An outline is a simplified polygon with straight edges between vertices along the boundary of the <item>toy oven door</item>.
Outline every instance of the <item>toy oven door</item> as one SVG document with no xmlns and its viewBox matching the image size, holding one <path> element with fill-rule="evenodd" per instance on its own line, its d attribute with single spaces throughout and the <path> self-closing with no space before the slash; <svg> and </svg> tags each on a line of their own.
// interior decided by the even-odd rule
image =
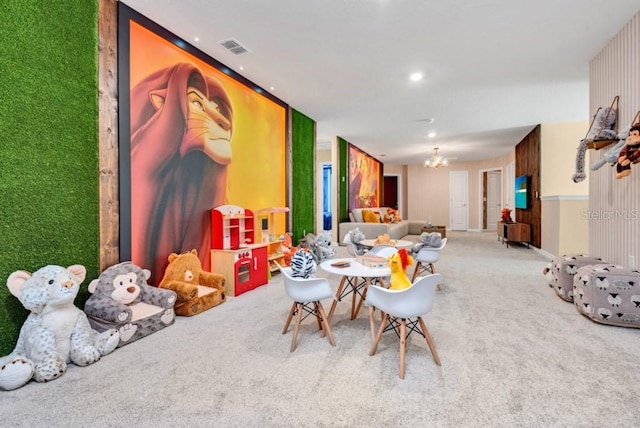
<svg viewBox="0 0 640 428">
<path fill-rule="evenodd" d="M 252 260 L 249 256 L 249 258 L 242 258 L 237 260 L 234 267 L 235 273 L 235 294 L 236 296 L 252 289 L 251 282 L 251 276 Z"/>
</svg>

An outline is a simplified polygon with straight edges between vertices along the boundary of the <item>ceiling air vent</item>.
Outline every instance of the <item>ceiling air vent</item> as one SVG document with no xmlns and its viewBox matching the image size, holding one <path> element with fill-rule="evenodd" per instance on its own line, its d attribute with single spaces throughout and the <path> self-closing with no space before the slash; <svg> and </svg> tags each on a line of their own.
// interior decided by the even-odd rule
<svg viewBox="0 0 640 428">
<path fill-rule="evenodd" d="M 227 40 L 220 41 L 219 44 L 232 53 L 236 55 L 244 54 L 245 53 L 250 52 L 249 49 L 244 46 L 238 41 L 234 39 L 225 39 Z"/>
</svg>

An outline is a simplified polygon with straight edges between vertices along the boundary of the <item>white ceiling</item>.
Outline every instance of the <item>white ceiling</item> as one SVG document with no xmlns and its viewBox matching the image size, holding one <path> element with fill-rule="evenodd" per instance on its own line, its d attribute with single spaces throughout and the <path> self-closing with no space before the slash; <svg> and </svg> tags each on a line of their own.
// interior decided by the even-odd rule
<svg viewBox="0 0 640 428">
<path fill-rule="evenodd" d="M 124 0 L 123 2 L 237 72 L 273 94 L 317 122 L 318 145 L 326 144 L 337 135 L 388 164 L 422 164 L 438 145 L 442 156 L 464 160 L 480 160 L 504 155 L 522 139 L 536 124 L 588 120 L 588 63 L 640 9 L 640 0 L 210 0 Z M 230 37 L 239 41 L 251 52 L 235 56 L 217 43 Z M 419 82 L 409 82 L 408 75 L 421 70 L 427 77 Z M 438 132 L 435 138 L 426 137 L 430 131 Z M 435 118 L 431 125 L 422 119 Z"/>
</svg>

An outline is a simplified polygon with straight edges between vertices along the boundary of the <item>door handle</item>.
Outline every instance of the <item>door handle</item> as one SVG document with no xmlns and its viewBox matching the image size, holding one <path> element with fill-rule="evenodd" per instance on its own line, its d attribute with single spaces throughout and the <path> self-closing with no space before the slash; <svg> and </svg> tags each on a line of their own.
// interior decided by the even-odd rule
<svg viewBox="0 0 640 428">
<path fill-rule="evenodd" d="M 257 257 L 254 257 L 253 262 L 254 260 L 254 270 L 257 270 Z"/>
</svg>

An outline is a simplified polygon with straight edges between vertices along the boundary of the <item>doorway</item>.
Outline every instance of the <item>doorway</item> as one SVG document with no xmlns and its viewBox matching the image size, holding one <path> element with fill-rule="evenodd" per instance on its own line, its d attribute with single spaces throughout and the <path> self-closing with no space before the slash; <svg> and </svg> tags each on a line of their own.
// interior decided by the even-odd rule
<svg viewBox="0 0 640 428">
<path fill-rule="evenodd" d="M 331 205 L 332 197 L 332 163 L 324 163 L 322 166 L 322 217 L 323 215 L 322 224 L 322 230 L 327 231 L 332 230 L 332 203 Z"/>
<path fill-rule="evenodd" d="M 495 231 L 497 223 L 500 219 L 503 204 L 502 197 L 502 168 L 496 168 L 494 169 L 480 171 L 480 192 L 481 198 L 480 211 L 482 230 L 491 231 Z"/>
<path fill-rule="evenodd" d="M 385 175 L 383 179 L 383 202 L 381 206 L 386 207 L 390 207 L 398 210 L 398 176 Z"/>
<path fill-rule="evenodd" d="M 451 230 L 457 230 L 468 231 L 468 171 L 452 171 L 450 174 L 450 218 Z"/>
</svg>

